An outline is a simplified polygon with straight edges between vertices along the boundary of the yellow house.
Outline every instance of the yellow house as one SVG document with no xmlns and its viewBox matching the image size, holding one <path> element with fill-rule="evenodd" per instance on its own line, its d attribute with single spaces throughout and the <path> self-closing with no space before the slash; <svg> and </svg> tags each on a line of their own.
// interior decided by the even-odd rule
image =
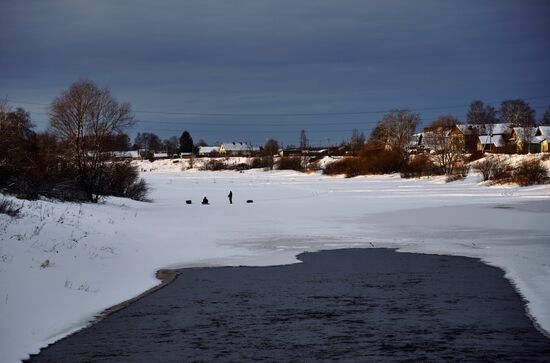
<svg viewBox="0 0 550 363">
<path fill-rule="evenodd" d="M 510 138 L 516 145 L 517 152 L 537 153 L 544 152 L 548 152 L 548 141 L 546 137 L 542 135 L 536 135 L 539 131 L 538 128 L 532 127 L 514 127 Z"/>
<path fill-rule="evenodd" d="M 543 137 L 544 139 L 541 143 L 540 147 L 540 151 L 545 153 L 549 152 L 550 129 L 550 126 L 539 126 L 536 131 L 535 136 L 539 137 Z"/>
</svg>

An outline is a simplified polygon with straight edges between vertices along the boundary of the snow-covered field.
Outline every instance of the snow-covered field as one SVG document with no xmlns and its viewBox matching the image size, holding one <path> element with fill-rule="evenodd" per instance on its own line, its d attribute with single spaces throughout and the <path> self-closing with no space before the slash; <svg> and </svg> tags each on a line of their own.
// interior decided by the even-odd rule
<svg viewBox="0 0 550 363">
<path fill-rule="evenodd" d="M 440 177 L 409 181 L 396 176 L 373 176 L 348 179 L 284 171 L 265 172 L 260 170 L 207 172 L 194 170 L 181 171 L 181 165 L 166 160 L 154 163 L 142 162 L 143 177 L 152 185 L 152 204 L 112 198 L 100 205 L 34 201 L 24 201 L 22 216 L 16 219 L 0 214 L 0 362 L 17 361 L 87 324 L 104 309 L 133 297 L 158 284 L 155 273 L 159 268 L 204 265 L 264 265 L 296 262 L 294 256 L 302 251 L 351 247 L 395 247 L 403 251 L 458 255 L 482 258 L 485 262 L 502 268 L 526 300 L 528 312 L 547 333 L 550 328 L 550 185 L 528 187 L 483 185 L 475 174 L 462 181 L 447 184 Z M 226 197 L 233 190 L 234 204 L 230 206 Z M 205 195 L 211 201 L 209 206 L 199 205 Z M 194 200 L 192 205 L 184 204 L 187 199 Z M 244 203 L 253 198 L 254 204 Z"/>
</svg>

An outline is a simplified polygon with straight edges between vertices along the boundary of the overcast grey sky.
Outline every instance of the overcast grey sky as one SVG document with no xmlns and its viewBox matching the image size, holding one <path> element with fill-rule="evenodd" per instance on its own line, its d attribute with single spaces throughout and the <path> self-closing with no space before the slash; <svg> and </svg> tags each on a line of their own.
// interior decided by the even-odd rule
<svg viewBox="0 0 550 363">
<path fill-rule="evenodd" d="M 120 101 L 130 101 L 139 121 L 130 134 L 149 130 L 164 138 L 189 130 L 195 140 L 202 138 L 208 142 L 242 140 L 262 144 L 272 136 L 285 144 L 297 143 L 302 127 L 314 145 L 339 142 L 349 137 L 354 127 L 368 134 L 387 109 L 399 107 L 416 109 L 427 123 L 440 114 L 451 113 L 462 119 L 470 102 L 477 98 L 496 105 L 506 98 L 529 98 L 539 117 L 550 101 L 550 0 L 449 1 L 297 0 L 180 1 L 98 0 L 90 1 L 0 0 L 0 95 L 13 100 L 12 105 L 29 109 L 39 129 L 48 125 L 47 104 L 75 80 L 87 78 L 110 89 Z M 223 115 L 195 115 L 148 113 L 139 111 L 162 111 L 176 113 L 227 114 Z M 368 113 L 347 115 L 291 115 L 287 114 L 351 113 L 359 111 Z"/>
</svg>

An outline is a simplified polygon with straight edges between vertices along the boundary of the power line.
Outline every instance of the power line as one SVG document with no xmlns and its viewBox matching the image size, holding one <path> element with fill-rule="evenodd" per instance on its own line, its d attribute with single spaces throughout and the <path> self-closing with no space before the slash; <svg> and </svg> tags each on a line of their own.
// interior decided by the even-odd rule
<svg viewBox="0 0 550 363">
<path fill-rule="evenodd" d="M 378 114 L 382 114 L 391 111 L 391 109 L 385 109 L 387 110 L 354 111 L 324 112 L 283 113 L 213 113 L 193 112 L 171 111 L 141 110 L 133 110 L 134 113 L 168 115 L 193 116 L 224 117 L 232 116 L 233 117 L 299 117 L 322 116 L 336 116 L 355 115 Z M 446 105 L 444 106 L 422 107 L 412 108 L 408 108 L 409 111 L 414 112 L 433 110 L 437 110 L 463 108 L 469 107 L 469 105 Z M 27 101 L 8 99 L 8 101 L 18 103 L 45 106 L 49 106 L 49 104 Z M 528 100 L 545 99 L 550 98 L 550 96 L 533 96 L 535 97 L 523 98 L 523 100 Z"/>
</svg>

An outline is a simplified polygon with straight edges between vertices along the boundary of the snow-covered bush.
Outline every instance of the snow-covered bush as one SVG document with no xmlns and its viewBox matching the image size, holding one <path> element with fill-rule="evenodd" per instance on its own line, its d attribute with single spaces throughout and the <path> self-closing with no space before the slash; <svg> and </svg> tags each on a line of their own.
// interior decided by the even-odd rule
<svg viewBox="0 0 550 363">
<path fill-rule="evenodd" d="M 282 157 L 278 159 L 276 165 L 278 170 L 287 170 L 304 171 L 304 167 L 302 159 L 299 155 L 295 157 Z"/>
<path fill-rule="evenodd" d="M 104 180 L 102 184 L 105 186 L 104 194 L 128 198 L 142 201 L 146 200 L 149 189 L 145 181 L 139 178 L 139 174 L 136 167 L 133 166 L 129 163 L 119 163 L 113 163 L 108 165 L 104 173 Z"/>
<path fill-rule="evenodd" d="M 362 164 L 360 159 L 356 157 L 350 157 L 335 161 L 326 165 L 323 171 L 324 174 L 329 175 L 345 175 L 348 177 L 353 177 L 362 174 Z"/>
<path fill-rule="evenodd" d="M 201 167 L 200 166 L 200 170 L 210 171 L 214 171 L 225 170 L 228 168 L 226 164 L 222 160 L 213 159 L 208 161 Z"/>
<path fill-rule="evenodd" d="M 19 206 L 19 208 L 14 202 L 3 197 L 0 197 L 0 214 L 5 214 L 14 217 L 18 216 L 21 208 L 23 207 Z"/>
<path fill-rule="evenodd" d="M 270 161 L 268 158 L 264 157 L 256 157 L 252 159 L 251 164 L 250 163 L 251 168 L 270 168 Z"/>
<path fill-rule="evenodd" d="M 446 178 L 446 182 L 451 182 L 465 179 L 468 175 L 470 169 L 470 165 L 464 160 L 459 160 L 461 161 L 457 161 L 453 167 L 451 174 L 447 174 Z"/>
<path fill-rule="evenodd" d="M 495 162 L 496 161 L 489 157 L 484 160 L 480 161 L 473 167 L 475 171 L 479 172 L 482 176 L 483 177 L 483 181 L 487 181 L 491 179 L 493 174 L 493 170 L 495 166 Z"/>
<path fill-rule="evenodd" d="M 513 169 L 511 165 L 506 161 L 498 158 L 494 158 L 494 163 L 492 173 L 490 180 L 496 183 L 506 183 L 510 181 L 512 174 Z"/>
<path fill-rule="evenodd" d="M 401 173 L 401 177 L 406 178 L 416 178 L 426 176 L 437 175 L 441 174 L 436 166 L 431 159 L 429 155 L 421 154 L 412 156 L 402 169 Z"/>
<path fill-rule="evenodd" d="M 514 169 L 512 175 L 512 181 L 520 185 L 524 186 L 538 184 L 542 184 L 547 182 L 549 178 L 548 174 L 548 170 L 541 160 L 537 159 L 532 159 L 528 160 L 525 160 L 520 163 Z"/>
</svg>

